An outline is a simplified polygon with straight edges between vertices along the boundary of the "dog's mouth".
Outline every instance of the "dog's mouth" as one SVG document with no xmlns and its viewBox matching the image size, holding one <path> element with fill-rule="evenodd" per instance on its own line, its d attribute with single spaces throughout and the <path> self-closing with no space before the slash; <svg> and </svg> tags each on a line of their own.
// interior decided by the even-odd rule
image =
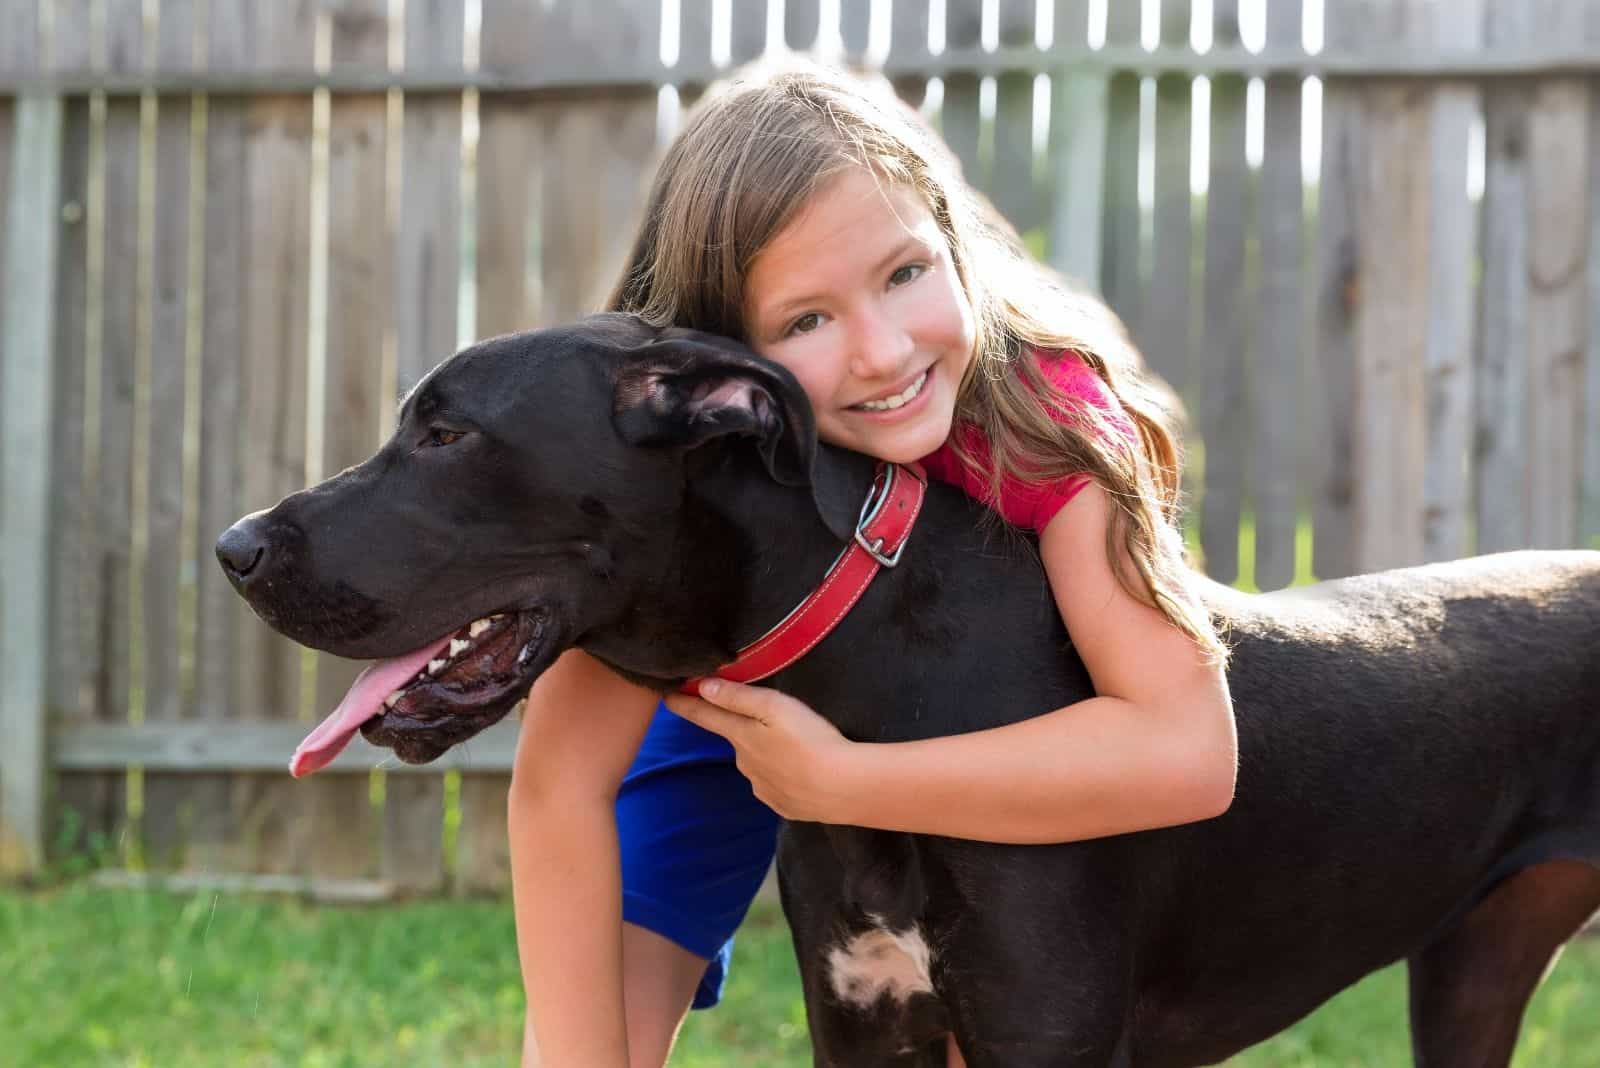
<svg viewBox="0 0 1600 1068">
<path fill-rule="evenodd" d="M 502 719 L 523 697 L 554 655 L 549 611 L 538 609 L 495 614 L 474 621 L 411 653 L 375 664 L 360 675 L 337 708 L 298 746 L 290 762 L 290 773 L 299 778 L 330 764 L 359 732 L 372 744 L 391 748 L 403 762 L 422 765 Z"/>
</svg>

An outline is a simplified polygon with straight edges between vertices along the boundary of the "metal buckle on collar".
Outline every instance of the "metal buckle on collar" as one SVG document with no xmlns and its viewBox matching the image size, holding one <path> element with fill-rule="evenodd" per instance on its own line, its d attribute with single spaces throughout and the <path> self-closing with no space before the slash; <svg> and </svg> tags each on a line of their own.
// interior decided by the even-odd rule
<svg viewBox="0 0 1600 1068">
<path fill-rule="evenodd" d="M 855 542 L 883 567 L 892 568 L 898 564 L 909 538 L 905 538 L 890 557 L 883 554 L 883 538 L 876 538 L 869 542 L 866 536 L 866 529 L 876 517 L 883 504 L 889 499 L 895 478 L 903 469 L 897 464 L 885 464 L 882 470 L 883 476 L 881 490 L 876 478 L 862 507 L 854 535 Z M 908 477 L 916 477 L 915 472 L 907 470 Z"/>
</svg>

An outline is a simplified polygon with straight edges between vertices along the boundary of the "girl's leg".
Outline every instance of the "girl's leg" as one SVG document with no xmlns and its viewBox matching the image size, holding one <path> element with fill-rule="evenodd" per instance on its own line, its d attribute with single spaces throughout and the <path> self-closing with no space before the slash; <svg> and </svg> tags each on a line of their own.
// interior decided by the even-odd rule
<svg viewBox="0 0 1600 1068">
<path fill-rule="evenodd" d="M 709 1008 L 718 1001 L 729 958 L 731 940 L 772 863 L 780 819 L 754 796 L 736 765 L 728 742 L 662 709 L 647 731 L 640 753 L 619 791 L 616 810 L 622 868 L 624 993 L 632 1068 L 661 1066 L 688 1008 Z"/>
<path fill-rule="evenodd" d="M 708 960 L 689 951 L 654 931 L 626 922 L 623 927 L 623 978 L 631 1068 L 658 1068 L 665 1064 L 673 1043 L 709 964 Z"/>
</svg>

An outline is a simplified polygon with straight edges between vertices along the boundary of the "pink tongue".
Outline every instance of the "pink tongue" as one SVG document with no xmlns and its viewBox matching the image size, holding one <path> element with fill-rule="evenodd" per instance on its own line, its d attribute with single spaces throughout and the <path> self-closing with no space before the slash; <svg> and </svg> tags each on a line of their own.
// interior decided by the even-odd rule
<svg viewBox="0 0 1600 1068">
<path fill-rule="evenodd" d="M 411 654 L 380 662 L 362 672 L 335 710 L 301 742 L 293 754 L 289 766 L 290 775 L 298 778 L 320 770 L 332 762 L 353 738 L 362 724 L 383 711 L 383 702 L 388 694 L 401 687 L 421 671 L 451 640 L 449 635 Z"/>
</svg>

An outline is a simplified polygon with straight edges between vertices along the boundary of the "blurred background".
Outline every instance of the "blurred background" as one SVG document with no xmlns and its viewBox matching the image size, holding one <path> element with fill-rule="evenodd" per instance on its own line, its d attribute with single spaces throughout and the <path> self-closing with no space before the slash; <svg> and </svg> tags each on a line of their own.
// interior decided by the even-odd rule
<svg viewBox="0 0 1600 1068">
<path fill-rule="evenodd" d="M 570 319 L 597 307 L 620 265 L 659 151 L 707 83 L 766 53 L 787 48 L 882 75 L 932 122 L 1035 254 L 1104 296 L 1187 407 L 1189 540 L 1212 576 L 1254 590 L 1502 548 L 1600 546 L 1600 0 L 0 0 L 0 620 L 0 870 L 30 888 L 0 896 L 0 972 L 32 977 L 0 988 L 0 1030 L 22 1035 L 22 1063 L 498 1063 L 513 1060 L 521 1007 L 506 891 L 505 793 L 516 724 L 507 723 L 419 771 L 357 741 L 328 773 L 296 784 L 282 770 L 299 737 L 344 693 L 360 665 L 294 647 L 252 618 L 211 559 L 213 538 L 237 517 L 364 458 L 391 432 L 398 397 L 430 367 L 470 339 Z M 681 1064 L 778 1063 L 805 1043 L 780 916 L 762 904 L 734 1004 L 692 1024 Z M 1326 1052 L 1308 1038 L 1259 1064 L 1386 1063 L 1405 1054 L 1398 984 L 1373 1000 L 1394 1022 L 1327 1027 L 1355 1052 Z M 1553 1010 L 1563 1020 L 1600 1020 L 1592 981 Z M 1533 1022 L 1547 1034 L 1538 1064 L 1565 1063 L 1566 1024 Z M 373 903 L 449 898 L 351 911 L 299 902 Z"/>
</svg>

